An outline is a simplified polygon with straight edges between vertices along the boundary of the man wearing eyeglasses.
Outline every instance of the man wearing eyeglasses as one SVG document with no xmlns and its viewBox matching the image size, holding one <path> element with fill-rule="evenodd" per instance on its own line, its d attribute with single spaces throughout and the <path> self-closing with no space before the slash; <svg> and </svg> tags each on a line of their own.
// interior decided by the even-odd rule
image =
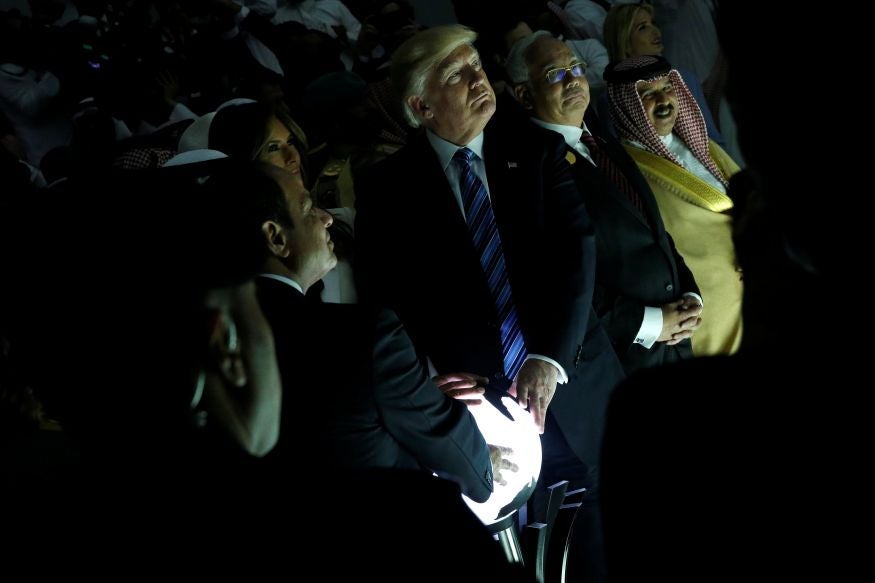
<svg viewBox="0 0 875 583">
<path fill-rule="evenodd" d="M 596 282 L 593 303 L 627 372 L 692 357 L 690 338 L 701 323 L 702 300 L 692 274 L 665 229 L 652 191 L 632 160 L 619 144 L 601 129 L 595 115 L 585 115 L 589 104 L 589 89 L 585 76 L 585 65 L 578 61 L 568 47 L 545 31 L 539 31 L 516 42 L 509 53 L 506 66 L 518 101 L 528 112 L 533 123 L 547 131 L 561 135 L 567 146 L 566 154 L 578 189 L 594 222 L 596 237 Z"/>
</svg>

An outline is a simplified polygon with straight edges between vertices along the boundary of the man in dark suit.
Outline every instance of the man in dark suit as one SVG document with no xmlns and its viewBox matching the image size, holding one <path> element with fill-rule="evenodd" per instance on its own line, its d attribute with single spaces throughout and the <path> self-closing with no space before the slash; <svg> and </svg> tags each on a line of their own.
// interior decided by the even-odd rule
<svg viewBox="0 0 875 583">
<path fill-rule="evenodd" d="M 594 277 L 594 243 L 591 223 L 574 185 L 561 141 L 521 124 L 509 125 L 493 118 L 497 101 L 472 44 L 477 35 L 462 26 L 445 26 L 423 31 L 398 48 L 393 57 L 393 83 L 400 90 L 408 123 L 426 128 L 398 153 L 377 166 L 357 182 L 357 278 L 362 299 L 395 308 L 418 348 L 438 371 L 463 370 L 490 378 L 489 390 L 511 390 L 543 429 L 544 460 L 540 485 L 568 478 L 575 486 L 592 486 L 596 480 L 586 472 L 597 467 L 606 398 L 624 373 L 591 306 Z M 516 349 L 523 343 L 523 358 Z"/>
<path fill-rule="evenodd" d="M 623 373 L 591 306 L 594 260 L 592 226 L 572 181 L 562 142 L 493 119 L 496 100 L 472 43 L 477 35 L 462 26 L 447 26 L 424 31 L 400 47 L 393 59 L 393 81 L 402 91 L 408 122 L 427 128 L 406 147 L 359 180 L 357 188 L 357 277 L 364 299 L 394 308 L 409 330 L 418 349 L 438 371 L 463 370 L 490 378 L 490 388 L 511 389 L 541 427 L 551 427 L 545 416 L 555 392 L 555 404 L 549 409 L 575 453 L 587 463 L 596 463 L 603 400 Z M 489 234 L 501 250 L 501 258 L 484 268 L 475 221 L 483 207 L 471 207 L 471 183 L 486 191 L 497 232 Z M 508 343 L 516 331 L 507 327 L 505 296 L 510 294 L 517 323 L 522 332 L 527 357 L 514 368 L 508 361 Z M 504 276 L 510 282 L 498 295 L 492 282 Z M 503 274 L 492 269 L 498 260 L 506 267 Z M 459 160 L 466 150 L 471 162 Z M 557 382 L 570 384 L 557 390 Z"/>
<path fill-rule="evenodd" d="M 285 402 L 279 445 L 274 455 L 281 464 L 300 463 L 331 473 L 375 468 L 428 469 L 456 482 L 468 496 L 479 502 L 488 498 L 492 490 L 493 471 L 489 449 L 464 403 L 445 395 L 428 378 L 396 315 L 386 310 L 374 311 L 359 305 L 321 304 L 305 297 L 307 290 L 337 264 L 328 230 L 332 222 L 330 214 L 314 206 L 299 176 L 267 164 L 247 178 L 245 220 L 261 232 L 270 254 L 257 281 L 258 299 L 274 332 Z M 294 402 L 311 398 L 323 405 L 314 409 L 295 407 Z M 509 461 L 496 458 L 496 463 L 508 469 Z"/>
<path fill-rule="evenodd" d="M 854 170 L 841 177 L 834 170 L 847 162 L 845 151 L 819 147 L 817 160 L 800 173 L 798 164 L 775 154 L 776 145 L 811 143 L 812 131 L 787 104 L 787 80 L 807 76 L 811 64 L 804 59 L 787 59 L 778 67 L 763 54 L 777 54 L 792 42 L 797 29 L 810 19 L 808 15 L 763 13 L 752 19 L 748 2 L 722 2 L 717 20 L 728 65 L 727 94 L 737 120 L 747 170 L 731 178 L 729 190 L 736 205 L 734 243 L 745 276 L 744 335 L 738 354 L 690 360 L 638 373 L 614 394 L 605 444 L 604 489 L 605 534 L 612 575 L 622 582 L 667 577 L 676 582 L 759 578 L 840 580 L 854 578 L 858 534 L 849 524 L 868 503 L 869 493 L 860 460 L 870 455 L 868 393 L 859 391 L 859 377 L 869 372 L 870 346 L 862 338 L 859 318 L 827 318 L 816 324 L 801 315 L 830 295 L 850 270 L 842 258 L 850 248 L 859 248 L 862 225 L 871 215 L 823 200 L 823 193 L 853 188 Z M 848 22 L 839 13 L 821 13 L 819 27 L 848 35 Z M 854 126 L 858 115 L 854 108 L 835 109 L 834 126 Z M 798 342 L 799 337 L 843 338 L 841 342 Z M 814 499 L 826 502 L 808 513 Z"/>
<path fill-rule="evenodd" d="M 585 68 L 566 45 L 544 30 L 517 41 L 510 51 L 507 66 L 519 102 L 529 113 L 534 124 L 564 139 L 575 182 L 593 219 L 597 252 L 596 283 L 593 303 L 627 372 L 691 357 L 690 337 L 699 325 L 702 302 L 692 275 L 665 229 L 653 194 L 634 162 L 607 132 L 602 132 L 595 115 L 584 117 L 589 101 L 589 88 L 584 74 Z"/>
</svg>

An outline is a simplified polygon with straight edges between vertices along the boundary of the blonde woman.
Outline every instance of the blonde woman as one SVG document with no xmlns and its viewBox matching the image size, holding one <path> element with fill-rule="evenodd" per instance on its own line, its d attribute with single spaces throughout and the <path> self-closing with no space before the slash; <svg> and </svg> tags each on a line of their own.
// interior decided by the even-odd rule
<svg viewBox="0 0 875 583">
<path fill-rule="evenodd" d="M 664 50 L 661 32 L 654 20 L 655 14 L 653 6 L 646 4 L 617 4 L 611 8 L 604 22 L 604 43 L 612 63 L 632 57 L 649 55 L 662 57 Z M 725 142 L 718 129 L 704 95 L 700 81 L 692 71 L 685 69 L 678 69 L 679 73 L 687 86 L 703 116 L 709 137 L 722 147 L 725 147 Z M 609 106 L 605 95 L 598 102 L 597 111 L 601 119 L 610 124 Z"/>
</svg>

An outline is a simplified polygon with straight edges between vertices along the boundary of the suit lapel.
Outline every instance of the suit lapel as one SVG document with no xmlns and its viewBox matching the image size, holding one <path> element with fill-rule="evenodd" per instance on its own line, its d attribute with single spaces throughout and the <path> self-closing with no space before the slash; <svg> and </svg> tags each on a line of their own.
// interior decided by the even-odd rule
<svg viewBox="0 0 875 583">
<path fill-rule="evenodd" d="M 425 261 L 425 269 L 431 271 L 436 270 L 443 275 L 455 273 L 469 282 L 480 281 L 480 299 L 486 306 L 492 306 L 488 284 L 480 263 L 480 259 L 467 225 L 440 161 L 423 132 L 411 146 L 411 156 L 406 160 L 411 184 L 411 197 L 420 202 L 416 205 L 418 216 L 411 217 L 411 225 L 417 232 L 411 235 L 416 238 L 423 237 L 437 244 L 427 245 L 432 255 Z"/>
<path fill-rule="evenodd" d="M 586 160 L 577 160 L 579 164 L 588 171 L 597 173 L 602 183 L 608 187 L 608 190 L 621 207 L 631 214 L 640 222 L 649 228 L 656 223 L 652 222 L 652 210 L 648 202 L 645 197 L 639 195 L 642 200 L 645 214 L 638 210 L 628 196 L 619 189 L 604 173 L 601 169 L 596 168 Z M 628 179 L 627 169 L 622 164 L 618 162 L 613 150 L 607 142 L 601 136 L 593 135 L 598 144 L 598 147 L 602 149 L 604 154 L 610 157 L 612 163 L 627 176 L 627 179 L 633 188 L 640 191 L 634 181 Z"/>
<path fill-rule="evenodd" d="M 620 143 L 615 140 L 603 142 L 606 150 L 621 170 L 625 173 L 627 177 L 640 194 L 645 211 L 648 213 L 649 227 L 654 233 L 655 239 L 658 243 L 672 269 L 674 277 L 677 281 L 678 276 L 676 263 L 674 259 L 674 254 L 669 244 L 663 221 L 655 198 L 649 185 L 635 162 Z"/>
<path fill-rule="evenodd" d="M 607 179 L 601 171 L 598 172 L 604 182 L 609 184 L 611 193 L 620 201 L 620 205 L 654 231 L 657 237 L 663 238 L 664 228 L 654 197 L 641 194 L 648 192 L 649 188 L 637 168 L 620 143 L 614 138 L 607 134 L 600 120 L 593 110 L 589 109 L 585 114 L 584 121 L 587 127 L 599 145 L 614 164 L 625 176 L 631 185 L 639 194 L 643 205 L 646 218 L 635 208 L 634 204 Z M 591 169 L 592 165 L 584 161 Z"/>
<path fill-rule="evenodd" d="M 618 143 L 610 142 L 598 138 L 615 164 L 624 174 L 639 194 L 649 223 L 660 237 L 665 232 L 659 211 L 653 196 L 647 196 L 640 194 L 649 192 L 649 186 L 637 170 L 637 167 Z M 635 208 L 626 196 L 622 196 L 628 204 L 628 208 Z"/>
<path fill-rule="evenodd" d="M 461 236 L 462 232 L 469 239 L 468 227 L 460 211 L 455 197 L 437 155 L 431 147 L 423 131 L 418 137 L 413 146 L 410 159 L 411 185 L 421 184 L 428 185 L 421 190 L 412 185 L 412 196 L 419 198 L 422 203 L 424 216 L 419 217 L 431 223 L 435 222 L 442 226 L 451 225 L 451 235 Z"/>
<path fill-rule="evenodd" d="M 502 143 L 506 138 L 501 135 L 498 127 L 491 122 L 484 135 L 484 159 L 486 170 L 491 204 L 501 233 L 507 235 L 512 228 L 511 217 L 525 216 L 527 203 L 531 201 L 533 197 L 520 195 L 524 190 L 529 188 L 530 184 L 524 184 L 520 182 L 525 176 L 523 165 L 531 162 L 525 155 L 521 155 L 519 159 L 508 157 Z M 490 133 L 489 127 L 493 128 Z"/>
</svg>

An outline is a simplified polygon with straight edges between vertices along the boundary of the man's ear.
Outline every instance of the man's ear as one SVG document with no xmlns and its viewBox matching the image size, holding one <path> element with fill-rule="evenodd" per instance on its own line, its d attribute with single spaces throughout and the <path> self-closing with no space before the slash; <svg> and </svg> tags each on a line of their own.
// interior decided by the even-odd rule
<svg viewBox="0 0 875 583">
<path fill-rule="evenodd" d="M 285 231 L 280 224 L 272 220 L 268 220 L 263 223 L 262 230 L 264 236 L 269 250 L 272 255 L 281 258 L 285 258 L 289 256 L 290 252 L 289 241 Z"/>
<path fill-rule="evenodd" d="M 517 100 L 524 109 L 533 109 L 533 107 L 530 90 L 526 84 L 519 84 L 514 87 L 514 94 Z"/>
<path fill-rule="evenodd" d="M 421 96 L 410 96 L 406 99 L 409 106 L 418 117 L 425 119 L 431 119 L 434 115 L 427 103 L 423 100 Z"/>
</svg>

